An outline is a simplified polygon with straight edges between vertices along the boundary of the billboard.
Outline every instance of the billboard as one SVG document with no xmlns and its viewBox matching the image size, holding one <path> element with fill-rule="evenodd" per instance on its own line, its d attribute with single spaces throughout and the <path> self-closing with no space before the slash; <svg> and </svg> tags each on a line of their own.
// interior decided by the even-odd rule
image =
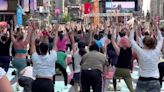
<svg viewBox="0 0 164 92">
<path fill-rule="evenodd" d="M 37 0 L 30 0 L 30 11 L 38 10 L 37 9 Z"/>
<path fill-rule="evenodd" d="M 57 9 L 58 12 L 59 10 L 62 14 L 63 10 L 63 0 L 55 0 L 55 9 Z M 56 11 L 57 10 L 55 10 L 55 11 Z"/>
<path fill-rule="evenodd" d="M 8 0 L 0 0 L 0 5 L 1 3 L 0 7 L 0 11 L 7 11 L 8 9 Z"/>
<path fill-rule="evenodd" d="M 7 12 L 16 12 L 18 1 L 19 0 L 0 0 L 0 11 Z M 20 0 L 20 3 L 25 13 L 26 12 L 30 12 L 30 10 L 37 10 L 37 0 Z"/>
<path fill-rule="evenodd" d="M 0 11 L 7 12 L 15 12 L 16 10 L 18 1 L 16 0 L 0 0 Z"/>
<path fill-rule="evenodd" d="M 21 4 L 24 11 L 26 12 L 30 12 L 30 1 L 28 0 L 22 0 L 21 3 L 23 4 Z"/>
<path fill-rule="evenodd" d="M 121 13 L 133 13 L 131 12 L 135 11 L 135 2 L 133 1 L 129 1 L 131 2 L 106 2 L 106 12 L 108 13 L 109 12 L 113 12 L 117 10 Z"/>
</svg>

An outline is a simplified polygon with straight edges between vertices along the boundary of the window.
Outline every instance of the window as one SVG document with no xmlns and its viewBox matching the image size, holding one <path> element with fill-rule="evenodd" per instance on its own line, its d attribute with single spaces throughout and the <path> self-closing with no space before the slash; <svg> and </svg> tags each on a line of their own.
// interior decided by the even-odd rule
<svg viewBox="0 0 164 92">
<path fill-rule="evenodd" d="M 43 6 L 43 0 L 37 0 L 37 5 L 39 6 Z"/>
<path fill-rule="evenodd" d="M 163 18 L 164 16 L 164 2 L 163 5 L 163 10 L 162 8 L 163 14 Z"/>
<path fill-rule="evenodd" d="M 16 11 L 18 1 L 16 0 L 9 0 L 8 4 L 9 6 L 8 7 L 8 11 Z"/>
<path fill-rule="evenodd" d="M 3 21 L 3 15 L 0 15 L 0 21 Z"/>
<path fill-rule="evenodd" d="M 5 21 L 9 21 L 13 19 L 13 15 L 5 15 Z"/>
</svg>

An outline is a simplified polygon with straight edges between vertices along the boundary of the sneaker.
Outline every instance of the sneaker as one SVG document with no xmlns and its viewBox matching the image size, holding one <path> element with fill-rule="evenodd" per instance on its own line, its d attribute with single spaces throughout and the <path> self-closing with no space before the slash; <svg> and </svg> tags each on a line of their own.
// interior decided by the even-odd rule
<svg viewBox="0 0 164 92">
<path fill-rule="evenodd" d="M 17 85 L 16 90 L 16 91 L 20 91 L 19 87 Z"/>
<path fill-rule="evenodd" d="M 114 91 L 113 85 L 109 85 L 106 90 L 109 91 Z"/>
<path fill-rule="evenodd" d="M 121 91 L 121 87 L 119 83 L 117 85 L 117 91 Z"/>
<path fill-rule="evenodd" d="M 68 89 L 68 86 L 64 86 L 64 89 Z"/>
<path fill-rule="evenodd" d="M 16 75 L 16 71 L 14 70 L 12 73 L 12 75 Z"/>
</svg>

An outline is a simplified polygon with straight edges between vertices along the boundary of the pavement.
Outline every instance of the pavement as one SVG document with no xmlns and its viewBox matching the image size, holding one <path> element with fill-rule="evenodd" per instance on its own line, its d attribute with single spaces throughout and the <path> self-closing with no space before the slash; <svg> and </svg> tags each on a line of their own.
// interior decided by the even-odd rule
<svg viewBox="0 0 164 92">
<path fill-rule="evenodd" d="M 64 80 L 62 76 L 60 75 L 59 74 L 56 78 L 56 81 L 54 86 L 55 90 L 55 92 L 75 92 L 72 86 L 70 85 L 69 84 L 66 88 L 64 85 L 64 81 L 62 80 Z M 20 87 L 20 91 L 16 91 L 16 82 L 17 78 L 15 76 L 11 75 L 12 71 L 16 69 L 13 68 L 10 68 L 7 74 L 7 76 L 11 82 L 13 90 L 15 91 L 13 92 L 23 92 L 23 88 Z M 106 78 L 106 83 L 105 90 L 106 88 L 105 92 L 115 92 L 113 91 L 112 80 L 111 80 L 114 70 L 114 69 L 112 66 L 110 69 L 110 74 L 111 74 L 109 78 L 107 80 Z M 132 73 L 131 73 L 133 80 L 133 85 L 134 89 L 136 87 L 136 83 L 138 78 L 138 72 L 139 66 L 136 65 L 134 68 Z M 129 92 L 129 91 L 123 79 L 121 79 L 121 80 L 118 84 L 118 89 L 119 89 L 121 90 L 116 92 L 120 92 Z M 71 68 L 68 67 L 67 70 L 68 74 L 71 74 Z M 161 90 L 161 92 L 164 92 L 164 84 Z"/>
</svg>

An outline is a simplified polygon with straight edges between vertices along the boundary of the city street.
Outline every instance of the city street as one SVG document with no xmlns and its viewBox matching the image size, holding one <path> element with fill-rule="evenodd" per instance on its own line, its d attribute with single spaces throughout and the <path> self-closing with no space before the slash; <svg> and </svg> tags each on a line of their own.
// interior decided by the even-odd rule
<svg viewBox="0 0 164 92">
<path fill-rule="evenodd" d="M 64 84 L 63 77 L 60 75 L 59 74 L 56 78 L 55 87 L 54 85 L 55 91 L 56 92 L 75 92 L 72 86 L 70 85 L 68 85 L 65 89 Z M 119 89 L 121 90 L 117 92 L 129 92 L 129 91 L 123 79 L 122 78 L 120 84 L 118 81 L 118 89 Z M 133 79 L 133 87 L 135 88 L 138 76 L 138 66 L 135 66 L 134 69 L 133 73 L 131 74 Z M 106 87 L 107 87 L 105 92 L 114 92 L 113 89 L 112 81 L 110 80 L 106 80 Z M 23 89 L 20 87 L 20 91 L 16 91 L 16 84 L 13 80 L 12 82 L 12 86 L 14 90 L 14 92 L 22 92 Z M 11 75 L 11 73 L 13 70 L 13 68 L 10 68 L 10 69 L 7 75 L 9 76 L 7 77 L 11 80 L 15 77 Z M 161 92 L 164 92 L 164 84 L 161 90 Z M 67 71 L 70 72 L 70 70 L 68 67 Z"/>
</svg>

